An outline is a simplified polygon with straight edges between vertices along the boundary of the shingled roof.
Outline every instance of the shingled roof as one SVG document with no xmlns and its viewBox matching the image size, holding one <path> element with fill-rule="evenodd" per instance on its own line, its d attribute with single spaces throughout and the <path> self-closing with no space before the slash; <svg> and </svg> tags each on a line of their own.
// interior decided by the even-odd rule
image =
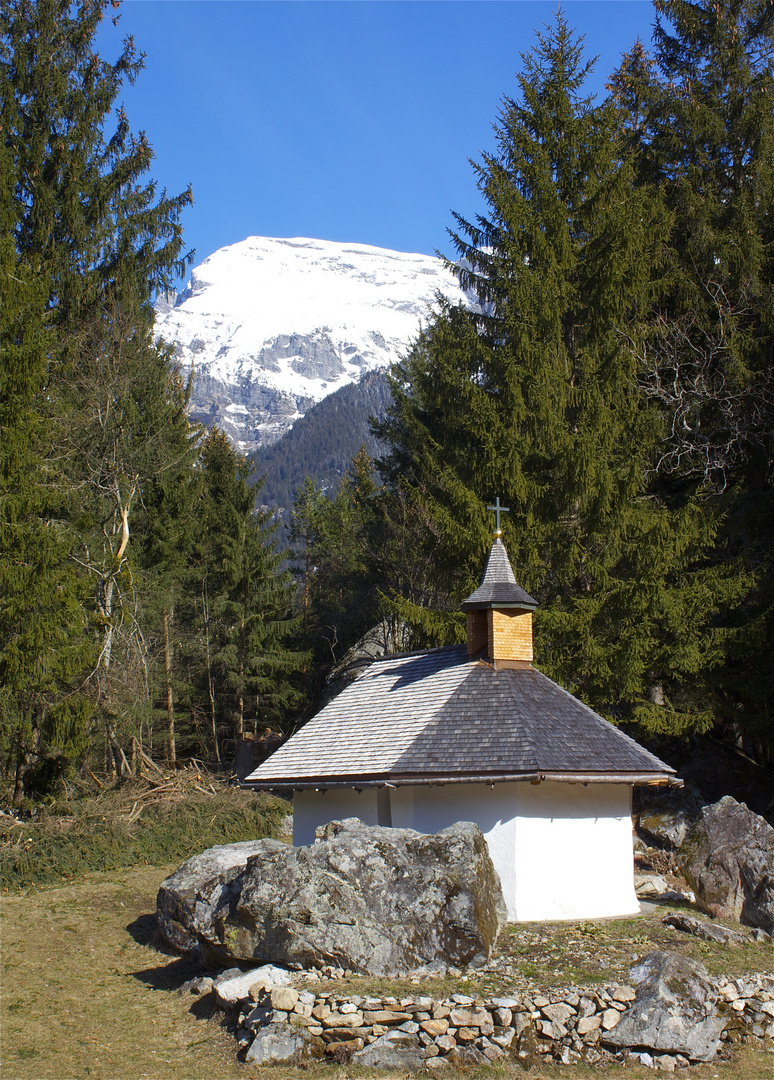
<svg viewBox="0 0 774 1080">
<path fill-rule="evenodd" d="M 496 606 L 508 608 L 516 607 L 526 610 L 535 610 L 538 602 L 517 584 L 504 544 L 498 536 L 493 543 L 481 585 L 461 605 L 462 611 L 472 611 Z"/>
<path fill-rule="evenodd" d="M 500 671 L 482 660 L 468 658 L 464 645 L 393 657 L 376 662 L 246 779 L 245 784 L 258 788 L 357 787 L 412 784 L 557 780 L 581 782 L 636 783 L 668 782 L 675 771 L 530 665 Z"/>
</svg>

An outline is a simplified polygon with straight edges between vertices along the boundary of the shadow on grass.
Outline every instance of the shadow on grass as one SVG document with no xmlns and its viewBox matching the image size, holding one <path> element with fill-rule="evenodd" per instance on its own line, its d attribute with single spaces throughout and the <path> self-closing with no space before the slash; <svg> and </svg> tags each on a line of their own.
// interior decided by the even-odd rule
<svg viewBox="0 0 774 1080">
<path fill-rule="evenodd" d="M 158 931 L 158 925 L 154 914 L 143 914 L 124 928 L 137 943 L 144 946 L 152 946 L 158 951 L 171 956 L 177 955 L 163 940 Z"/>
<path fill-rule="evenodd" d="M 134 978 L 155 989 L 166 990 L 179 990 L 185 983 L 201 974 L 201 970 L 197 961 L 189 958 L 178 958 L 166 964 L 129 973 Z"/>
<path fill-rule="evenodd" d="M 172 950 L 159 933 L 155 915 L 145 914 L 140 916 L 125 928 L 134 941 L 143 946 L 151 948 L 160 954 L 160 958 L 168 957 L 169 961 L 154 967 L 130 973 L 134 977 L 155 989 L 170 990 L 178 990 L 184 983 L 201 974 L 201 968 L 197 959 L 190 956 L 181 956 Z"/>
</svg>

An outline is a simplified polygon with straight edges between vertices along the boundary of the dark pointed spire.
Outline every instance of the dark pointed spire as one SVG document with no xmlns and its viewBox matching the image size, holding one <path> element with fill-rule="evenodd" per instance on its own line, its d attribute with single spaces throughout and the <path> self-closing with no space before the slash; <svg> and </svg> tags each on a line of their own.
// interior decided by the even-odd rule
<svg viewBox="0 0 774 1080">
<path fill-rule="evenodd" d="M 518 585 L 515 579 L 505 547 L 499 537 L 494 540 L 481 584 L 478 589 L 465 599 L 460 607 L 464 611 L 472 611 L 495 607 L 516 608 L 527 611 L 533 611 L 537 606 L 537 601 Z"/>
</svg>

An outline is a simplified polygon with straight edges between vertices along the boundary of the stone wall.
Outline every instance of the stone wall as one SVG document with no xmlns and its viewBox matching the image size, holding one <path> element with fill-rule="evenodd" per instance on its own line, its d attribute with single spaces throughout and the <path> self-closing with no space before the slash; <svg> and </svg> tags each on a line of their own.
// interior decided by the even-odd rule
<svg viewBox="0 0 774 1080">
<path fill-rule="evenodd" d="M 317 992 L 292 986 L 267 987 L 259 982 L 231 1009 L 229 1019 L 246 1059 L 256 1064 L 316 1057 L 388 1068 L 433 1069 L 446 1064 L 483 1064 L 509 1057 L 527 1065 L 541 1061 L 596 1063 L 637 1054 L 643 1059 L 643 1050 L 606 1047 L 606 1036 L 612 1032 L 635 1000 L 635 988 L 624 984 L 592 989 L 574 988 L 559 994 L 523 993 L 516 996 L 488 998 L 458 994 L 440 1000 L 427 996 L 406 997 L 345 995 L 338 991 Z M 752 1040 L 771 1050 L 774 1043 L 774 976 L 758 976 L 735 980 L 723 978 L 716 979 L 725 1024 L 724 1041 Z M 690 1057 L 679 1054 L 644 1054 L 645 1062 L 669 1070 L 690 1064 Z M 197 980 L 201 992 L 211 980 Z"/>
</svg>

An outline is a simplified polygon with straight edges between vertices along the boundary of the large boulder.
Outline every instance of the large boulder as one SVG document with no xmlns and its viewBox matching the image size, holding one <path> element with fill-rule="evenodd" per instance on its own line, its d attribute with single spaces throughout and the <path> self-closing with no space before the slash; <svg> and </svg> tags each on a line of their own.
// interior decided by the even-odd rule
<svg viewBox="0 0 774 1080">
<path fill-rule="evenodd" d="M 680 788 L 654 788 L 635 789 L 634 817 L 637 834 L 649 844 L 668 850 L 675 850 L 680 847 L 691 827 L 700 814 L 704 804 L 700 793 L 693 787 L 686 785 Z"/>
<path fill-rule="evenodd" d="M 677 859 L 681 872 L 695 893 L 697 904 L 712 916 L 735 919 L 770 932 L 774 931 L 774 829 L 762 818 L 728 795 L 704 809 L 679 848 Z"/>
<path fill-rule="evenodd" d="M 492 864 L 485 838 L 474 823 L 458 823 L 435 834 L 365 825 L 356 818 L 321 826 L 314 844 L 296 848 L 271 840 L 262 840 L 244 861 L 239 873 L 218 873 L 215 879 L 200 879 L 193 898 L 192 872 L 185 865 L 160 886 L 158 910 L 160 928 L 170 942 L 195 940 L 206 962 L 278 963 L 293 968 L 320 968 L 329 965 L 372 975 L 400 974 L 430 967 L 435 970 L 484 964 L 507 915 L 499 878 Z M 176 879 L 184 883 L 184 900 L 175 901 Z"/>
<path fill-rule="evenodd" d="M 249 857 L 261 850 L 262 839 L 213 847 L 183 862 L 176 872 L 162 883 L 157 898 L 157 921 L 161 934 L 174 949 L 180 952 L 189 952 L 198 946 L 197 928 L 198 921 L 219 904 L 226 901 L 235 878 L 243 872 Z"/>
<path fill-rule="evenodd" d="M 679 953 L 653 951 L 629 972 L 629 982 L 637 989 L 634 1004 L 624 1013 L 616 1026 L 603 1037 L 605 1042 L 619 1048 L 639 1048 L 663 1054 L 682 1054 L 694 1060 L 709 1061 L 716 1055 L 725 1022 L 716 1012 L 718 992 L 709 979 L 706 968 Z"/>
</svg>

